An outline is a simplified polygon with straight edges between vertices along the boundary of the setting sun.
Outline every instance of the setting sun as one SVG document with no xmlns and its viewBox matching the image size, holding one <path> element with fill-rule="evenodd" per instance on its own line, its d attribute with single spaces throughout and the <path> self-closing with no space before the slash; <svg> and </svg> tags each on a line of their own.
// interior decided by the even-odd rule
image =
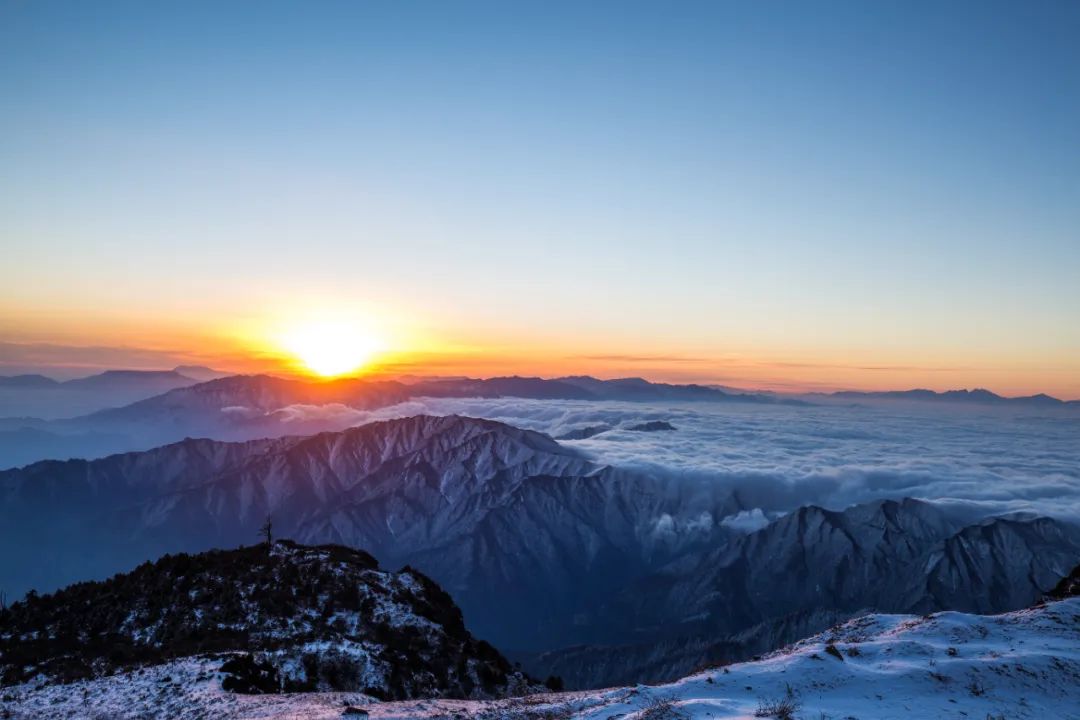
<svg viewBox="0 0 1080 720">
<path fill-rule="evenodd" d="M 381 347 L 381 343 L 371 334 L 363 329 L 345 322 L 323 321 L 303 325 L 287 333 L 284 339 L 284 345 L 309 371 L 324 377 L 332 377 L 351 373 L 366 365 Z"/>
</svg>

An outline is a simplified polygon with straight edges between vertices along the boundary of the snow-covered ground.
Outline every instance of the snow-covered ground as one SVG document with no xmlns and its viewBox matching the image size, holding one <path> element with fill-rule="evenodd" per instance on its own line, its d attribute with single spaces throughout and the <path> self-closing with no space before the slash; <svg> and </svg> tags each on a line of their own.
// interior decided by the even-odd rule
<svg viewBox="0 0 1080 720">
<path fill-rule="evenodd" d="M 791 703 L 794 719 L 815 720 L 956 718 L 969 720 L 1080 719 L 1080 597 L 994 617 L 945 612 L 929 616 L 867 615 L 756 661 L 702 672 L 672 684 L 535 696 L 508 701 L 474 702 L 439 700 L 375 703 L 358 694 L 340 693 L 246 696 L 222 692 L 216 669 L 220 662 L 192 658 L 137 672 L 63 686 L 23 685 L 0 690 L 0 718 L 168 718 L 172 720 L 293 718 L 311 720 L 342 717 L 347 706 L 362 707 L 373 719 L 462 718 L 553 720 L 560 718 L 659 720 L 666 718 L 752 718 L 770 703 Z"/>
</svg>

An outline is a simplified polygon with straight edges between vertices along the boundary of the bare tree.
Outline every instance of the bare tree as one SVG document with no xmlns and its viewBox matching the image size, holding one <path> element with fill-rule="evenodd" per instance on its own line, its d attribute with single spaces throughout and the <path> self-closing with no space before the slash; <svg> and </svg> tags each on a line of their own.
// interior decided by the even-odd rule
<svg viewBox="0 0 1080 720">
<path fill-rule="evenodd" d="M 272 520 L 268 517 L 259 531 L 259 535 L 265 538 L 265 542 L 268 548 L 272 548 Z"/>
</svg>

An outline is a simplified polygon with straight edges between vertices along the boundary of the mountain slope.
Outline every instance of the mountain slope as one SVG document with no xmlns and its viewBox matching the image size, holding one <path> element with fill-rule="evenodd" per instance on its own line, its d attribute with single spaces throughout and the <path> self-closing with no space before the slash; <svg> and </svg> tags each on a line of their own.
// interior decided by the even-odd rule
<svg viewBox="0 0 1080 720">
<path fill-rule="evenodd" d="M 369 554 L 339 546 L 308 547 L 280 541 L 271 550 L 267 545 L 199 554 L 168 556 L 102 582 L 77 584 L 49 596 L 32 596 L 0 613 L 0 679 L 7 685 L 45 677 L 57 681 L 84 679 L 197 654 L 234 652 L 221 669 L 231 674 L 224 686 L 250 692 L 318 690 L 360 691 L 384 699 L 449 696 L 465 697 L 498 695 L 523 685 L 524 680 L 497 651 L 469 635 L 459 610 L 447 594 L 426 577 L 409 567 L 397 573 L 383 572 Z"/>
<path fill-rule="evenodd" d="M 466 418 L 425 416 L 363 426 L 345 432 L 234 443 L 190 439 L 142 453 L 128 453 L 91 461 L 44 462 L 0 473 L 0 519 L 10 531 L 2 536 L 5 578 L 25 578 L 9 591 L 20 592 L 30 586 L 45 590 L 75 580 L 107 574 L 165 552 L 200 550 L 249 542 L 266 517 L 272 516 L 283 535 L 313 540 L 319 532 L 304 532 L 304 526 L 324 526 L 321 540 L 371 540 L 366 547 L 400 544 L 392 513 L 400 513 L 403 525 L 411 521 L 417 501 L 432 507 L 445 505 L 454 513 L 469 506 L 449 501 L 503 483 L 502 494 L 480 494 L 482 504 L 500 501 L 520 479 L 539 474 L 583 474 L 595 468 L 585 459 L 542 435 L 493 422 Z M 382 500 L 390 504 L 368 525 L 352 530 L 335 515 L 341 507 L 376 506 Z M 17 552 L 13 544 L 36 546 L 34 559 Z"/>
<path fill-rule="evenodd" d="M 855 611 L 864 608 L 903 612 L 926 612 L 948 608 L 976 612 L 996 612 L 1022 607 L 1034 601 L 1080 560 L 1080 528 L 1046 518 L 1026 519 L 995 518 L 966 528 L 957 528 L 935 505 L 909 499 L 901 501 L 878 501 L 836 512 L 812 506 L 803 507 L 748 535 L 731 546 L 703 557 L 695 569 L 644 580 L 650 588 L 627 594 L 626 601 L 636 606 L 639 625 L 702 621 L 715 631 L 729 632 L 766 620 L 813 608 Z"/>
<path fill-rule="evenodd" d="M 248 542 L 268 515 L 282 534 L 307 543 L 335 542 L 368 548 L 392 564 L 414 563 L 452 590 L 480 631 L 522 647 L 550 642 L 574 642 L 583 635 L 578 616 L 593 609 L 598 598 L 686 552 L 713 546 L 728 533 L 712 519 L 732 511 L 722 488 L 699 487 L 693 492 L 677 492 L 642 475 L 601 468 L 546 436 L 495 422 L 468 418 L 424 416 L 370 424 L 339 433 L 234 443 L 190 440 L 142 453 L 129 453 L 93 461 L 45 462 L 0 474 L 0 519 L 12 530 L 0 539 L 0 561 L 13 593 L 102 575 L 166 552 L 193 551 Z M 14 544 L 35 546 L 33 557 L 18 551 Z M 521 602 L 494 602 L 496 594 Z"/>
<path fill-rule="evenodd" d="M 478 702 L 447 701 L 371 703 L 361 696 L 336 693 L 306 693 L 284 696 L 247 696 L 224 692 L 208 661 L 182 660 L 143 672 L 60 686 L 21 685 L 8 689 L 1 706 L 17 718 L 138 717 L 164 715 L 177 718 L 215 717 L 225 720 L 288 717 L 322 720 L 342 717 L 345 704 L 360 705 L 369 717 L 401 720 L 447 718 L 486 720 L 533 720 L 576 717 L 582 720 L 747 719 L 755 717 L 854 718 L 861 720 L 908 720 L 912 718 L 1041 720 L 1045 718 L 1077 719 L 1076 689 L 1080 671 L 1080 600 L 1075 598 L 997 616 L 944 613 L 933 615 L 870 615 L 853 620 L 757 661 L 706 670 L 667 685 L 619 687 L 606 690 L 534 696 L 522 699 Z"/>
<path fill-rule="evenodd" d="M 560 674 L 573 687 L 598 686 L 641 679 L 660 680 L 675 678 L 705 663 L 746 659 L 868 610 L 923 613 L 949 609 L 976 612 L 1000 612 L 1025 607 L 1039 598 L 1080 561 L 1080 528 L 1045 518 L 995 518 L 973 526 L 957 527 L 934 505 L 910 499 L 901 501 L 881 501 L 834 512 L 811 506 L 803 507 L 761 529 L 700 557 L 692 566 L 679 565 L 631 583 L 602 607 L 602 614 L 632 629 L 618 646 L 602 648 L 572 648 L 524 658 L 533 672 Z"/>
</svg>

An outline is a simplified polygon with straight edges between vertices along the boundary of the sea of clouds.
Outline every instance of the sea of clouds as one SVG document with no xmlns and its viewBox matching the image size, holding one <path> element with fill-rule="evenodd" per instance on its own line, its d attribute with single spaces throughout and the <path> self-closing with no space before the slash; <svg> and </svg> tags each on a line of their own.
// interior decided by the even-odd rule
<svg viewBox="0 0 1080 720">
<path fill-rule="evenodd" d="M 772 516 L 809 503 L 836 509 L 875 499 L 914 497 L 936 502 L 960 515 L 973 517 L 1025 511 L 1080 521 L 1080 413 L 1048 410 L 976 408 L 894 403 L 871 405 L 753 405 L 714 403 L 653 404 L 583 401 L 422 398 L 368 412 L 338 406 L 341 425 L 422 414 L 458 414 L 492 419 L 558 436 L 584 426 L 609 425 L 614 429 L 584 440 L 562 440 L 600 462 L 648 473 L 661 480 L 720 484 L 735 493 L 748 512 L 728 520 L 748 529 L 764 521 L 763 513 Z M 635 432 L 628 427 L 651 420 L 664 420 L 677 428 L 672 432 Z M 294 407 L 287 412 L 299 422 L 310 409 L 325 419 L 328 410 Z"/>
</svg>

